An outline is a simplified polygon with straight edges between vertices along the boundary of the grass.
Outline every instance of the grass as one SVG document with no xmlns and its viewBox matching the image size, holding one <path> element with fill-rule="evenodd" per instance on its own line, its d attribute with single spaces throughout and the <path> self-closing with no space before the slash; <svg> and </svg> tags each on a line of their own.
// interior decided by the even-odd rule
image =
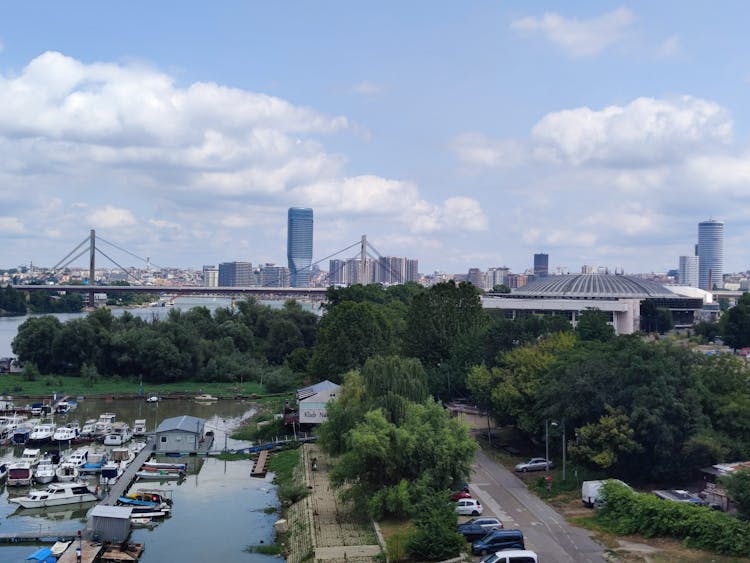
<svg viewBox="0 0 750 563">
<path fill-rule="evenodd" d="M 389 561 L 396 561 L 406 558 L 406 544 L 415 531 L 414 523 L 410 520 L 399 520 L 387 519 L 379 522 L 379 525 L 385 541 Z"/>
<path fill-rule="evenodd" d="M 139 380 L 135 378 L 109 377 L 101 376 L 94 384 L 78 376 L 50 375 L 42 375 L 34 381 L 28 381 L 19 374 L 2 374 L 0 378 L 0 394 L 5 395 L 36 397 L 50 397 L 54 391 L 60 396 L 62 394 L 91 396 L 96 395 L 121 395 L 136 397 L 139 392 Z M 206 393 L 221 397 L 263 395 L 267 393 L 265 387 L 254 381 L 238 383 L 203 382 L 197 381 L 184 381 L 168 384 L 157 384 L 143 383 L 143 396 L 156 395 L 163 396 L 186 393 L 191 394 Z M 283 397 L 270 397 L 266 400 L 275 404 L 283 404 Z"/>
<path fill-rule="evenodd" d="M 235 461 L 252 459 L 253 458 L 252 454 L 242 453 L 235 453 L 223 452 L 216 456 L 219 460 L 228 461 Z"/>
<path fill-rule="evenodd" d="M 301 456 L 300 448 L 281 451 L 273 454 L 268 459 L 267 466 L 267 470 L 274 473 L 274 482 L 278 485 L 282 485 L 294 482 L 294 470 L 300 464 Z"/>
</svg>

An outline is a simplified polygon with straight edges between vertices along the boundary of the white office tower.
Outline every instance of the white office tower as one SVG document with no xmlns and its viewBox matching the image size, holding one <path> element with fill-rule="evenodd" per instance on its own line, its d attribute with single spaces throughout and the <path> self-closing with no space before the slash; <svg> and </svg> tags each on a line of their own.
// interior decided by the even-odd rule
<svg viewBox="0 0 750 563">
<path fill-rule="evenodd" d="M 680 256 L 679 259 L 678 282 L 683 285 L 697 288 L 699 283 L 699 260 L 698 256 Z"/>
<path fill-rule="evenodd" d="M 699 223 L 698 230 L 699 284 L 699 288 L 710 291 L 715 287 L 721 288 L 723 284 L 724 238 L 724 222 L 711 219 Z"/>
</svg>

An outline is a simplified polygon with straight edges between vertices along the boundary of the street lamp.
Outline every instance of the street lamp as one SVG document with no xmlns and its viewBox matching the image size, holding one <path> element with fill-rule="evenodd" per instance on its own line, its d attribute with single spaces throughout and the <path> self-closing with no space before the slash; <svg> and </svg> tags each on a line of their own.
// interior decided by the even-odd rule
<svg viewBox="0 0 750 563">
<path fill-rule="evenodd" d="M 546 471 L 549 472 L 549 427 L 550 425 L 554 427 L 558 425 L 558 423 L 554 421 L 551 422 L 547 419 L 545 419 L 545 451 Z"/>
</svg>

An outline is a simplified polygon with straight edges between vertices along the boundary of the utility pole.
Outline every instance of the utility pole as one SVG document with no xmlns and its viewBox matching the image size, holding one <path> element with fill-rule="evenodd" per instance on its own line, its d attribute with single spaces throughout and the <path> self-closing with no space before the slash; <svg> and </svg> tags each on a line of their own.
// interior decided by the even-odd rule
<svg viewBox="0 0 750 563">
<path fill-rule="evenodd" d="M 89 307 L 94 307 L 94 293 L 93 286 L 95 282 L 95 230 L 91 228 L 90 233 L 90 257 L 89 280 L 89 284 L 90 288 L 89 293 Z"/>
</svg>

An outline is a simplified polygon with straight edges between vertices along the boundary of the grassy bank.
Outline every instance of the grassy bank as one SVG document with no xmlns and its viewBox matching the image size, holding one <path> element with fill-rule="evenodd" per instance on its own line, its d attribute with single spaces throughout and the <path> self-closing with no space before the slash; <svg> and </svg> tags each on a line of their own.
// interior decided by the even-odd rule
<svg viewBox="0 0 750 563">
<path fill-rule="evenodd" d="M 0 379 L 0 394 L 27 397 L 50 397 L 53 393 L 62 394 L 92 396 L 100 395 L 135 396 L 139 395 L 139 380 L 134 378 L 100 377 L 95 383 L 78 376 L 43 375 L 32 381 L 27 380 L 20 374 L 1 374 Z M 266 394 L 265 387 L 256 382 L 236 383 L 228 383 L 188 381 L 158 385 L 143 383 L 143 396 L 157 395 L 165 396 L 184 393 L 191 394 L 206 393 L 219 397 L 262 395 Z"/>
</svg>

